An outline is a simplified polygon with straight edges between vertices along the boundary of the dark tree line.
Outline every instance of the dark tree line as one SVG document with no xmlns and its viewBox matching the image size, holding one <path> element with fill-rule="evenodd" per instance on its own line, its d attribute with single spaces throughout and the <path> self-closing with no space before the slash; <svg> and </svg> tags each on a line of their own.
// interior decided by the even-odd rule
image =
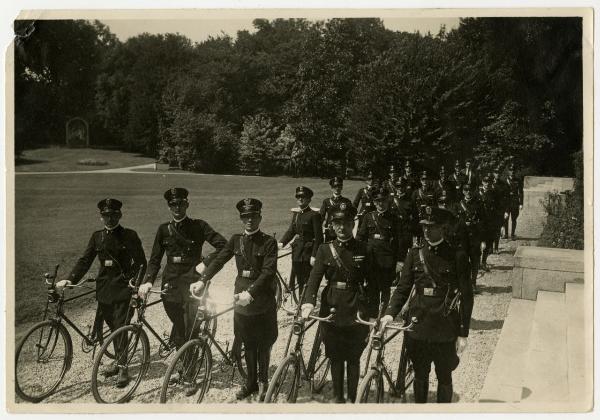
<svg viewBox="0 0 600 420">
<path fill-rule="evenodd" d="M 423 166 L 449 164 L 455 158 L 475 157 L 483 166 L 504 163 L 512 156 L 531 173 L 563 175 L 572 173 L 570 154 L 582 148 L 582 22 L 580 18 L 463 18 L 458 28 L 433 35 L 388 31 L 379 18 L 311 21 L 300 19 L 254 20 L 255 32 L 239 31 L 235 40 L 225 35 L 194 44 L 184 36 L 142 34 L 121 43 L 101 22 L 73 21 L 16 21 L 15 76 L 16 150 L 64 142 L 64 122 L 72 116 L 82 116 L 90 120 L 93 145 L 108 145 L 152 156 L 190 170 L 213 172 L 289 173 L 317 175 L 364 171 L 409 159 Z"/>
</svg>

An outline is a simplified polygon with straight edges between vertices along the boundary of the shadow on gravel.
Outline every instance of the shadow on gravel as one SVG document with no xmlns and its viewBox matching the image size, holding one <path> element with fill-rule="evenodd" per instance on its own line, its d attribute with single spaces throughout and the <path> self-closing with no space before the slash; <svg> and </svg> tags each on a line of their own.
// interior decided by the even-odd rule
<svg viewBox="0 0 600 420">
<path fill-rule="evenodd" d="M 490 265 L 491 269 L 495 271 L 505 271 L 512 270 L 513 268 L 513 266 L 505 265 Z"/>
<path fill-rule="evenodd" d="M 86 395 L 91 394 L 91 380 L 87 380 L 85 381 L 81 381 L 59 389 L 52 395 L 48 402 L 57 402 L 66 403 L 74 401 Z"/>
<path fill-rule="evenodd" d="M 491 321 L 483 320 L 471 319 L 470 329 L 475 330 L 493 330 L 502 329 L 503 324 L 504 320 L 495 320 Z"/>
<path fill-rule="evenodd" d="M 479 292 L 484 293 L 491 294 L 508 293 L 512 293 L 512 286 L 485 286 L 483 285 L 479 286 L 478 284 L 478 288 Z"/>
</svg>

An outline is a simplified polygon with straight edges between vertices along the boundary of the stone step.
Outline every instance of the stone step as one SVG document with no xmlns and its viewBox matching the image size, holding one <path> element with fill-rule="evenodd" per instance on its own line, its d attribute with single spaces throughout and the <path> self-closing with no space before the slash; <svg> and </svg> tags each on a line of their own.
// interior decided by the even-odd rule
<svg viewBox="0 0 600 420">
<path fill-rule="evenodd" d="M 570 402 L 579 403 L 589 400 L 588 391 L 585 380 L 585 374 L 587 366 L 585 332 L 584 303 L 584 284 L 567 283 L 566 288 L 567 331 L 568 367 L 568 381 Z"/>
<path fill-rule="evenodd" d="M 522 394 L 522 377 L 525 367 L 527 352 L 529 345 L 530 333 L 535 310 L 536 302 L 512 298 L 492 360 L 487 372 L 485 382 L 479 397 L 479 402 L 519 402 Z"/>
<path fill-rule="evenodd" d="M 569 402 L 568 366 L 567 345 L 567 321 L 565 303 L 565 293 L 540 291 L 537 296 L 529 346 L 526 357 L 526 364 L 523 377 L 523 391 L 521 401 L 525 403 L 556 403 Z"/>
</svg>

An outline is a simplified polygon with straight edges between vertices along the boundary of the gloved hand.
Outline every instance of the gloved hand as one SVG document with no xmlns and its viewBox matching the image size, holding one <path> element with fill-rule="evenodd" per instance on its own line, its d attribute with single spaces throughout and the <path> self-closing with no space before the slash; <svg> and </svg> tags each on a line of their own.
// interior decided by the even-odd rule
<svg viewBox="0 0 600 420">
<path fill-rule="evenodd" d="M 55 286 L 59 291 L 71 285 L 73 283 L 69 280 L 65 279 L 66 280 L 61 280 L 55 283 Z"/>
<path fill-rule="evenodd" d="M 506 212 L 504 214 L 504 219 L 508 219 L 509 218 L 509 214 L 510 213 Z"/>
<path fill-rule="evenodd" d="M 139 286 L 138 291 L 138 295 L 143 299 L 144 299 L 153 286 L 152 283 L 148 282 Z"/>
<path fill-rule="evenodd" d="M 202 262 L 196 266 L 195 270 L 198 274 L 202 275 L 206 269 L 206 267 L 204 263 Z"/>
<path fill-rule="evenodd" d="M 402 271 L 404 264 L 403 262 L 399 261 L 396 264 L 396 273 L 398 273 Z"/>
<path fill-rule="evenodd" d="M 237 302 L 236 303 L 241 306 L 246 306 L 251 303 L 253 299 L 249 292 L 245 291 L 239 293 Z"/>
<path fill-rule="evenodd" d="M 200 280 L 196 282 L 190 284 L 189 289 L 190 293 L 193 295 L 195 295 L 201 291 L 204 287 L 204 282 Z"/>
<path fill-rule="evenodd" d="M 316 258 L 312 256 L 310 258 L 310 265 L 313 266 L 314 266 L 315 262 L 316 262 Z"/>
<path fill-rule="evenodd" d="M 380 320 L 381 329 L 385 329 L 385 327 L 388 323 L 393 321 L 393 317 L 390 315 L 384 315 Z"/>
<path fill-rule="evenodd" d="M 523 205 L 521 203 L 519 206 L 519 210 L 522 210 L 523 209 Z"/>
<path fill-rule="evenodd" d="M 306 303 L 301 306 L 301 314 L 302 318 L 307 319 L 308 319 L 310 315 L 314 308 L 314 305 L 310 303 Z"/>
<path fill-rule="evenodd" d="M 280 249 L 280 250 L 284 248 L 284 246 L 282 242 L 278 242 L 278 249 Z"/>
<path fill-rule="evenodd" d="M 457 339 L 456 344 L 456 350 L 457 354 L 461 354 L 466 348 L 468 343 L 468 341 L 467 337 L 460 337 L 460 335 Z"/>
</svg>

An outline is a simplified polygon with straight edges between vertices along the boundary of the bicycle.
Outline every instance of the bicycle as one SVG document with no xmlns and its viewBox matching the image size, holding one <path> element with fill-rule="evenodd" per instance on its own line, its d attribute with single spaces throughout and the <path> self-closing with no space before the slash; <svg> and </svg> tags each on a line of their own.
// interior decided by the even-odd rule
<svg viewBox="0 0 600 420">
<path fill-rule="evenodd" d="M 384 361 L 385 346 L 401 332 L 410 331 L 416 321 L 413 319 L 408 325 L 402 326 L 386 324 L 385 329 L 381 329 L 381 309 L 380 314 L 376 320 L 372 322 L 363 320 L 358 313 L 356 322 L 374 328 L 371 334 L 370 347 L 376 354 L 376 358 L 374 363 L 358 385 L 356 404 L 373 402 L 378 403 L 390 402 L 385 400 L 384 379 L 387 381 L 390 396 L 402 398 L 405 402 L 406 394 L 406 390 L 410 385 L 414 379 L 414 372 L 409 358 L 408 357 L 404 339 L 402 346 L 397 379 L 393 381 L 391 376 Z M 390 336 L 386 337 L 384 332 L 389 329 L 394 331 Z M 369 401 L 371 396 L 372 386 L 375 401 Z"/>
<path fill-rule="evenodd" d="M 133 395 L 147 371 L 150 364 L 150 344 L 145 328 L 160 342 L 158 353 L 159 357 L 166 359 L 176 347 L 169 337 L 161 337 L 152 327 L 145 318 L 145 309 L 162 302 L 162 297 L 150 303 L 146 303 L 150 294 L 164 295 L 171 289 L 167 284 L 164 289 L 159 291 L 151 290 L 142 300 L 137 293 L 140 278 L 138 277 L 136 284 L 129 282 L 129 286 L 132 290 L 132 295 L 128 308 L 137 312 L 137 320 L 115 330 L 107 337 L 94 361 L 92 373 L 92 393 L 97 403 L 122 403 L 128 401 Z M 108 376 L 102 375 L 100 367 L 106 365 L 112 361 L 105 361 L 103 356 L 112 344 L 116 349 L 120 346 L 122 351 L 115 351 L 115 358 L 118 368 L 126 370 L 130 381 L 123 387 L 117 387 L 117 375 Z"/>
<path fill-rule="evenodd" d="M 64 313 L 64 304 L 94 293 L 96 289 L 85 285 L 95 281 L 92 277 L 76 285 L 66 286 L 70 289 L 86 288 L 91 290 L 66 299 L 64 298 L 65 288 L 58 292 L 55 286 L 59 265 L 55 265 L 54 274 L 45 273 L 44 277 L 47 287 L 47 299 L 43 319 L 28 330 L 17 346 L 15 356 L 15 391 L 20 398 L 26 401 L 36 403 L 41 401 L 53 393 L 58 387 L 71 367 L 73 356 L 73 345 L 71 336 L 63 321 L 73 329 L 82 339 L 82 349 L 84 353 L 95 352 L 97 346 L 101 344 L 109 333 L 108 327 L 99 332 L 90 327 L 87 335 L 81 331 L 69 317 Z M 57 304 L 54 316 L 48 318 L 50 304 Z M 112 353 L 106 352 L 107 358 L 115 357 Z"/>
<path fill-rule="evenodd" d="M 294 311 L 283 307 L 284 310 L 295 317 L 288 339 L 285 352 L 287 354 L 294 334 L 297 338 L 293 351 L 288 354 L 276 370 L 270 382 L 265 398 L 265 403 L 296 403 L 299 389 L 301 385 L 301 379 L 308 381 L 310 385 L 311 393 L 319 393 L 325 385 L 330 366 L 330 360 L 325 356 L 322 338 L 322 327 L 318 326 L 308 364 L 305 363 L 302 351 L 304 336 L 307 330 L 311 328 L 316 322 L 330 322 L 335 314 L 335 309 L 331 308 L 331 313 L 326 318 L 310 315 L 310 321 L 306 322 L 300 315 L 300 306 Z M 283 402 L 279 399 L 281 393 Z M 285 388 L 286 381 L 290 382 Z M 285 392 L 281 392 L 289 386 Z"/>
<path fill-rule="evenodd" d="M 221 311 L 216 311 L 216 302 L 210 299 L 208 292 L 210 282 L 206 283 L 202 295 L 198 296 L 191 294 L 192 298 L 198 300 L 199 304 L 193 326 L 190 331 L 190 336 L 188 340 L 176 353 L 168 367 L 163 380 L 160 397 L 160 403 L 181 403 L 192 402 L 201 403 L 212 382 L 213 355 L 211 349 L 213 345 L 222 357 L 221 366 L 225 365 L 233 367 L 231 381 L 237 369 L 242 379 L 246 379 L 246 371 L 244 366 L 243 347 L 241 340 L 235 338 L 230 351 L 227 342 L 224 350 L 215 338 L 215 329 L 210 326 L 215 325 L 218 317 L 233 310 L 238 296 L 234 295 L 234 305 Z"/>
</svg>

